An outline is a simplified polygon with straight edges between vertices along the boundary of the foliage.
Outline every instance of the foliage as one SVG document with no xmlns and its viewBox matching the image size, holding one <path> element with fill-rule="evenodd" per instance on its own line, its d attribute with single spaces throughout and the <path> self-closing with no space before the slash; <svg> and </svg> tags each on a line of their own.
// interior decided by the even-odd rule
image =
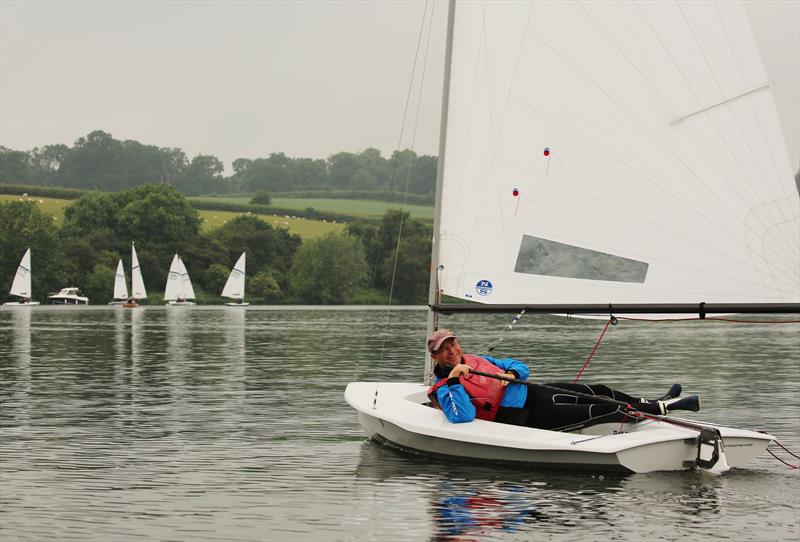
<svg viewBox="0 0 800 542">
<path fill-rule="evenodd" d="M 253 300 L 265 304 L 274 304 L 281 301 L 283 297 L 283 292 L 277 281 L 270 272 L 264 271 L 255 275 L 246 286 L 247 295 Z"/>
<path fill-rule="evenodd" d="M 205 271 L 203 274 L 203 281 L 208 289 L 214 292 L 221 293 L 224 286 L 230 273 L 230 269 L 225 265 L 218 263 L 212 263 Z"/>
<path fill-rule="evenodd" d="M 220 227 L 207 233 L 201 231 L 199 217 L 186 198 L 166 184 L 140 186 L 123 192 L 107 193 L 87 191 L 64 209 L 64 225 L 59 229 L 52 217 L 43 213 L 37 200 L 0 202 L 0 277 L 8 287 L 25 248 L 32 248 L 33 291 L 35 299 L 45 302 L 47 294 L 66 286 L 78 286 L 96 303 L 105 303 L 111 298 L 114 272 L 118 258 L 122 258 L 129 278 L 131 242 L 135 242 L 141 268 L 151 304 L 160 301 L 170 260 L 176 252 L 180 254 L 190 272 L 199 302 L 220 302 L 219 295 L 230 268 L 242 252 L 247 252 L 247 297 L 254 302 L 351 303 L 388 303 L 390 285 L 394 284 L 393 302 L 414 303 L 423 301 L 427 285 L 427 265 L 430 248 L 430 226 L 395 210 L 388 212 L 379 222 L 361 221 L 348 226 L 349 236 L 336 231 L 302 244 L 301 238 L 251 215 L 239 215 Z M 396 270 L 394 261 L 400 218 L 404 222 Z M 369 254 L 369 267 L 364 258 Z"/>
<path fill-rule="evenodd" d="M 29 184 L 109 191 L 122 191 L 144 184 L 167 184 L 185 195 L 221 193 L 341 190 L 398 192 L 403 191 L 430 197 L 434 191 L 436 172 L 436 157 L 419 156 L 411 150 L 396 151 L 386 160 L 377 149 L 369 148 L 358 153 L 346 152 L 335 153 L 326 159 L 294 158 L 279 152 L 253 159 L 238 158 L 232 162 L 233 175 L 224 177 L 224 164 L 213 155 L 198 155 L 190 159 L 180 148 L 157 147 L 132 140 L 119 140 L 103 130 L 95 130 L 77 139 L 72 146 L 56 144 L 24 151 L 0 147 L 0 184 Z"/>
<path fill-rule="evenodd" d="M 367 261 L 370 265 L 369 276 L 369 283 L 372 287 L 385 292 L 392 291 L 392 302 L 413 304 L 425 302 L 427 298 L 432 230 L 426 223 L 411 219 L 408 214 L 392 208 L 384 216 L 379 225 L 362 222 L 348 224 L 346 231 L 359 239 L 364 247 Z"/>
<path fill-rule="evenodd" d="M 258 192 L 251 198 L 250 202 L 251 204 L 270 205 L 271 201 L 271 197 L 269 193 L 265 192 Z"/>
<path fill-rule="evenodd" d="M 348 302 L 356 290 L 364 285 L 367 274 L 367 267 L 362 246 L 358 239 L 348 235 L 331 233 L 321 238 L 305 242 L 296 253 L 292 270 L 292 289 L 300 302 L 310 304 L 339 304 Z"/>
<path fill-rule="evenodd" d="M 279 284 L 282 290 L 288 288 L 288 274 L 292 264 L 293 257 L 301 243 L 300 237 L 289 233 L 285 229 L 276 228 L 251 215 L 240 215 L 212 233 L 211 235 L 227 253 L 227 260 L 233 265 L 242 252 L 247 252 L 247 268 L 254 271 L 259 270 L 268 271 Z"/>
<path fill-rule="evenodd" d="M 47 294 L 60 288 L 65 277 L 61 263 L 63 256 L 57 230 L 51 217 L 42 213 L 33 202 L 11 202 L 0 203 L 0 279 L 4 292 L 8 291 L 19 263 L 26 249 L 31 248 L 32 290 L 34 300 L 44 300 Z"/>
</svg>

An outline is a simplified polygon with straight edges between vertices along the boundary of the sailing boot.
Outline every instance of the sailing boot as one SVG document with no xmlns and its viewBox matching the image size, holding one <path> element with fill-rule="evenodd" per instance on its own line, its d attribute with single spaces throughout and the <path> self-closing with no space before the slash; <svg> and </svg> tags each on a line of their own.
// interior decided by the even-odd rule
<svg viewBox="0 0 800 542">
<path fill-rule="evenodd" d="M 671 386 L 668 392 L 664 395 L 654 400 L 655 401 L 665 401 L 679 397 L 682 391 L 682 387 L 680 383 L 676 383 Z"/>
<path fill-rule="evenodd" d="M 651 399 L 641 398 L 640 401 L 642 403 L 657 403 L 660 401 L 665 401 L 679 397 L 682 391 L 682 387 L 680 383 L 675 383 L 670 388 L 667 393 L 656 399 Z"/>
<path fill-rule="evenodd" d="M 698 395 L 693 395 L 683 398 L 677 398 L 664 401 L 658 401 L 657 404 L 659 405 L 662 415 L 665 415 L 670 412 L 676 410 L 687 410 L 695 412 L 700 411 L 700 399 Z"/>
</svg>

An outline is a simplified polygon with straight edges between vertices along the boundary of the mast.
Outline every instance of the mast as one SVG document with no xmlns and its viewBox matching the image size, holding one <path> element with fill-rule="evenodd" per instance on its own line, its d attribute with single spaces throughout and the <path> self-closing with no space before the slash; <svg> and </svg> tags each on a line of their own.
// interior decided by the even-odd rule
<svg viewBox="0 0 800 542">
<path fill-rule="evenodd" d="M 453 36 L 455 9 L 455 0 L 449 0 L 442 99 L 439 150 L 437 165 L 437 171 L 431 259 L 428 303 L 429 305 L 427 322 L 426 339 L 434 329 L 438 328 L 438 312 L 434 307 L 439 304 L 440 298 L 438 280 L 439 254 L 439 230 L 441 222 L 441 208 L 447 129 Z M 430 355 L 426 347 L 424 377 L 427 383 L 432 370 L 432 363 Z"/>
</svg>

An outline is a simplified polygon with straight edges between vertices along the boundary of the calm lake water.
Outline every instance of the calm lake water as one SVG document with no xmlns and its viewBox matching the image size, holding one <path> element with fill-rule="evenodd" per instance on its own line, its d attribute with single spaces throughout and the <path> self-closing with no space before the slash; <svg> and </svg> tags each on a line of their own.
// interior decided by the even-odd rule
<svg viewBox="0 0 800 542">
<path fill-rule="evenodd" d="M 678 539 L 793 540 L 800 538 L 800 475 L 766 454 L 746 468 L 717 477 L 688 472 L 621 476 L 463 464 L 400 454 L 366 440 L 342 393 L 350 380 L 421 381 L 426 312 L 420 309 L 231 308 L 213 307 L 176 308 L 35 307 L 0 311 L 0 540 L 121 540 L 532 540 L 674 540 Z M 663 324 L 623 321 L 609 330 L 582 380 L 605 383 L 639 395 L 660 395 L 675 381 L 702 397 L 703 409 L 693 417 L 768 431 L 795 454 L 800 448 L 800 327 L 796 324 L 742 324 L 698 321 Z M 502 331 L 514 315 L 444 317 L 444 324 L 458 330 L 466 350 L 473 351 L 502 336 L 495 354 L 506 353 L 530 363 L 534 380 L 574 379 L 601 332 L 604 322 L 526 315 L 511 333 Z M 783 459 L 800 462 L 777 449 Z"/>
</svg>

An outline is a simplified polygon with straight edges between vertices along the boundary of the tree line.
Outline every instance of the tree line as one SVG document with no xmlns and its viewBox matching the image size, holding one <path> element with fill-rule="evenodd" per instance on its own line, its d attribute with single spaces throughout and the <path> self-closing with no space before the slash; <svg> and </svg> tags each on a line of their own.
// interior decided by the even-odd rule
<svg viewBox="0 0 800 542">
<path fill-rule="evenodd" d="M 76 140 L 71 147 L 63 144 L 46 145 L 29 151 L 15 150 L 0 146 L 0 184 L 30 184 L 105 191 L 121 191 L 145 184 L 167 184 L 186 196 L 213 194 L 322 190 L 397 191 L 428 195 L 435 191 L 436 157 L 417 154 L 410 150 L 396 151 L 387 160 L 378 149 L 370 148 L 358 153 L 340 152 L 325 159 L 293 158 L 277 151 L 264 158 L 238 158 L 232 162 L 233 175 L 224 176 L 224 163 L 212 155 L 198 155 L 190 159 L 180 148 L 168 148 L 144 144 L 134 140 L 118 140 L 102 130 L 96 130 Z"/>
<path fill-rule="evenodd" d="M 396 253 L 397 262 L 392 303 L 415 304 L 426 303 L 432 226 L 412 219 L 400 210 L 389 210 L 379 222 L 351 222 L 345 231 L 306 241 L 282 228 L 277 228 L 251 214 L 243 214 L 207 234 L 201 231 L 201 218 L 185 197 L 168 184 L 143 185 L 120 192 L 94 192 L 83 195 L 65 208 L 63 225 L 56 225 L 52 217 L 43 213 L 33 200 L 0 202 L 0 279 L 4 293 L 8 292 L 21 257 L 27 248 L 32 248 L 32 299 L 46 303 L 47 295 L 67 286 L 78 286 L 93 304 L 105 304 L 112 299 L 116 264 L 121 257 L 130 280 L 130 244 L 134 241 L 150 303 L 161 303 L 172 254 L 179 253 L 187 267 L 200 303 L 221 303 L 219 295 L 233 265 L 241 252 L 247 252 L 246 298 L 249 302 L 265 304 L 388 304 Z M 397 247 L 402 224 L 402 239 Z"/>
</svg>

